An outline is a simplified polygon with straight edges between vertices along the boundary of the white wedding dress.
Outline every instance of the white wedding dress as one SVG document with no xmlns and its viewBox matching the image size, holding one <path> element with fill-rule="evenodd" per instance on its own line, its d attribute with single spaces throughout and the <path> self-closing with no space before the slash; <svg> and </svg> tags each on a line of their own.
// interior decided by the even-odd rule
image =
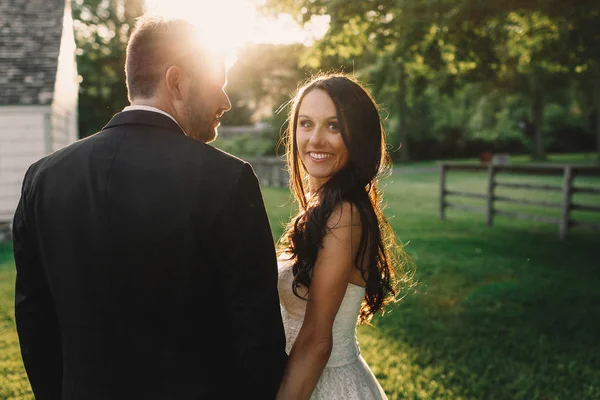
<svg viewBox="0 0 600 400">
<path fill-rule="evenodd" d="M 374 400 L 387 399 L 383 390 L 361 355 L 356 336 L 356 328 L 362 301 L 365 295 L 365 288 L 349 283 L 339 310 L 334 321 L 333 330 L 333 347 L 331 355 L 312 395 L 310 400 Z M 286 335 L 286 352 L 289 354 L 303 323 L 306 306 L 306 301 L 295 296 L 292 289 L 293 276 L 291 263 L 280 259 L 278 263 L 279 275 L 278 286 L 282 316 Z M 302 291 L 298 292 L 303 295 Z"/>
</svg>

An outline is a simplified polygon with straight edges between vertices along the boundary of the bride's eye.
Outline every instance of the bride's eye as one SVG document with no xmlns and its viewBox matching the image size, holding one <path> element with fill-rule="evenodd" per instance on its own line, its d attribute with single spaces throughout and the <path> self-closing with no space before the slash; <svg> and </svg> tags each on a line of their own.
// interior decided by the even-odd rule
<svg viewBox="0 0 600 400">
<path fill-rule="evenodd" d="M 308 128 L 312 127 L 312 122 L 308 120 L 303 120 L 299 122 L 299 125 L 304 128 Z"/>
<path fill-rule="evenodd" d="M 339 128 L 339 126 L 337 122 L 333 122 L 329 123 L 329 129 L 330 129 L 337 132 L 337 131 L 341 130 Z"/>
</svg>

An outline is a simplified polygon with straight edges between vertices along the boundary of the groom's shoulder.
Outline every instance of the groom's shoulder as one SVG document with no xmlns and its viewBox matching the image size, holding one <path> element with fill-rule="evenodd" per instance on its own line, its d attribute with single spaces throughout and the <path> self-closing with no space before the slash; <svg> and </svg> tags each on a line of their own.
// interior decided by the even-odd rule
<svg viewBox="0 0 600 400">
<path fill-rule="evenodd" d="M 47 172 L 55 169 L 57 165 L 59 166 L 64 163 L 65 160 L 69 160 L 72 154 L 78 151 L 81 147 L 85 147 L 90 141 L 93 138 L 90 136 L 76 141 L 66 146 L 56 150 L 42 157 L 30 165 L 25 175 L 26 180 L 32 181 L 37 180 Z"/>
<path fill-rule="evenodd" d="M 248 164 L 248 162 L 236 156 L 226 152 L 210 144 L 194 141 L 198 156 L 197 160 L 201 162 L 205 165 L 210 164 L 224 171 L 229 170 L 232 172 L 238 172 L 243 166 Z"/>
<path fill-rule="evenodd" d="M 226 162 L 238 163 L 239 162 L 244 162 L 243 160 L 214 146 L 213 144 L 209 144 L 192 139 L 190 141 L 194 144 L 197 150 L 204 153 L 209 156 L 217 158 L 223 160 L 227 160 Z"/>
</svg>

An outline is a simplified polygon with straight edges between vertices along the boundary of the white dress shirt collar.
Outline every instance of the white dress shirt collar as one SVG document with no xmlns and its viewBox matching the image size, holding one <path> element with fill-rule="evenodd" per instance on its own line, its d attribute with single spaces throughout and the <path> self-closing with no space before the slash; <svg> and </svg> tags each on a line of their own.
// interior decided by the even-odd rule
<svg viewBox="0 0 600 400">
<path fill-rule="evenodd" d="M 128 111 L 141 110 L 159 113 L 164 115 L 168 117 L 174 121 L 182 130 L 183 132 L 183 128 L 182 128 L 174 117 L 168 113 L 162 110 L 152 106 L 140 105 L 131 105 L 126 107 L 122 110 L 123 112 Z M 184 130 L 184 135 L 185 133 L 187 137 L 187 135 Z"/>
</svg>

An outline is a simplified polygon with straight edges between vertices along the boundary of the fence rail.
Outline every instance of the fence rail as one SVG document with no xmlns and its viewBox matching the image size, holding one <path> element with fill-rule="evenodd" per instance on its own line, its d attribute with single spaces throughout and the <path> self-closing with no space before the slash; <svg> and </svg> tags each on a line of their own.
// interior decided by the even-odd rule
<svg viewBox="0 0 600 400">
<path fill-rule="evenodd" d="M 262 186 L 263 185 L 281 187 L 288 187 L 289 175 L 284 160 L 278 157 L 258 157 L 247 160 L 252 166 Z"/>
<path fill-rule="evenodd" d="M 444 220 L 446 208 L 454 208 L 474 212 L 484 213 L 486 217 L 486 224 L 491 227 L 495 214 L 514 218 L 545 222 L 559 225 L 559 237 L 564 239 L 570 227 L 579 226 L 600 231 L 600 224 L 587 221 L 579 221 L 571 218 L 570 211 L 575 210 L 593 212 L 600 212 L 600 206 L 573 203 L 573 193 L 582 193 L 600 195 L 600 188 L 581 186 L 575 187 L 573 183 L 574 179 L 579 176 L 593 176 L 600 177 L 600 166 L 549 165 L 545 166 L 521 166 L 491 165 L 487 166 L 444 163 L 440 165 L 440 219 Z M 446 178 L 449 171 L 479 172 L 488 171 L 486 194 L 459 191 L 447 189 Z M 563 194 L 561 202 L 537 201 L 496 195 L 495 191 L 497 187 L 547 191 L 559 191 Z M 538 176 L 563 176 L 563 185 L 534 184 L 513 182 L 496 182 L 496 176 L 501 173 L 507 173 Z M 498 210 L 494 207 L 496 202 L 527 205 L 560 209 L 560 217 L 558 218 L 511 211 Z M 451 203 L 447 201 L 447 196 L 456 196 L 486 200 L 486 207 L 480 207 Z"/>
</svg>

